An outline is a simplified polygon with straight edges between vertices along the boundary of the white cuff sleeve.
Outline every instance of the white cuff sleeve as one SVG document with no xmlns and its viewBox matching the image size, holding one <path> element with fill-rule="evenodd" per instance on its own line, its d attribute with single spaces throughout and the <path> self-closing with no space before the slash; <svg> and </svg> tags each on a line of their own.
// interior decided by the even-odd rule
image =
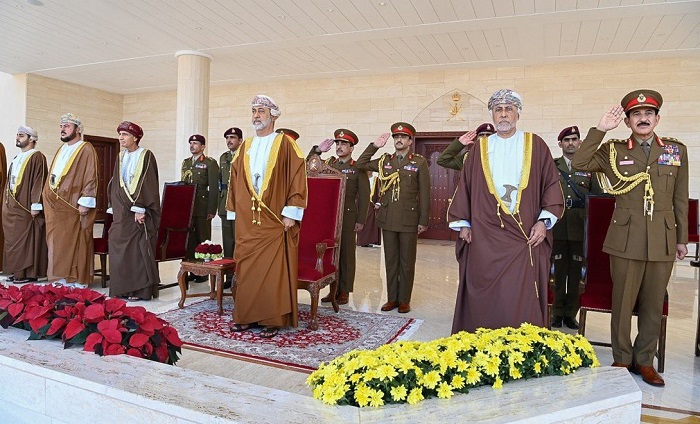
<svg viewBox="0 0 700 424">
<path fill-rule="evenodd" d="M 301 221 L 303 217 L 304 209 L 299 207 L 289 206 L 285 206 L 282 211 L 281 215 L 288 218 L 293 219 L 300 222 Z"/>
<path fill-rule="evenodd" d="M 226 220 L 235 220 L 236 216 L 236 213 L 232 211 L 228 211 L 227 209 L 226 213 L 227 212 L 226 216 Z"/>
<path fill-rule="evenodd" d="M 558 220 L 557 217 L 548 211 L 544 210 L 543 209 L 538 217 L 538 221 L 540 219 L 549 219 L 550 221 L 550 225 L 545 228 L 549 230 L 555 225 Z"/>
<path fill-rule="evenodd" d="M 449 223 L 449 228 L 454 229 L 452 230 L 459 231 L 463 227 L 467 227 L 471 228 L 470 222 L 465 220 L 461 220 L 457 221 L 454 221 Z"/>
<path fill-rule="evenodd" d="M 132 206 L 130 209 L 132 212 L 137 213 L 145 214 L 146 210 L 147 209 L 135 206 Z"/>
<path fill-rule="evenodd" d="M 106 211 L 106 213 L 111 214 L 113 214 L 113 210 L 112 207 L 109 207 Z"/>
<path fill-rule="evenodd" d="M 43 205 L 40 203 L 35 203 L 31 204 L 31 210 L 34 211 L 42 211 L 43 209 Z"/>
<path fill-rule="evenodd" d="M 96 198 L 94 197 L 80 197 L 78 200 L 78 205 L 89 208 L 95 208 L 96 206 Z"/>
</svg>

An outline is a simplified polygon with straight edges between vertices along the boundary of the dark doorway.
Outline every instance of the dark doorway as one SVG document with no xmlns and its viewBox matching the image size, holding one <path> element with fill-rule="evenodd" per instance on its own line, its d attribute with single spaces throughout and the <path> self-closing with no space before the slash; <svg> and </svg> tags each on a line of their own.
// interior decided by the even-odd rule
<svg viewBox="0 0 700 424">
<path fill-rule="evenodd" d="M 119 141 L 115 138 L 102 137 L 98 136 L 85 135 L 84 140 L 92 144 L 96 151 L 98 158 L 98 177 L 97 210 L 96 220 L 100 221 L 104 220 L 105 215 L 108 205 L 107 187 L 109 182 L 112 177 L 114 168 L 119 151 Z"/>
<path fill-rule="evenodd" d="M 415 138 L 414 146 L 415 152 L 425 157 L 428 162 L 430 172 L 431 186 L 430 212 L 428 229 L 419 236 L 423 238 L 441 240 L 456 240 L 458 233 L 453 230 L 449 229 L 446 216 L 448 207 L 455 190 L 460 176 L 460 172 L 442 167 L 437 164 L 437 159 L 445 148 L 465 132 L 417 132 Z"/>
</svg>

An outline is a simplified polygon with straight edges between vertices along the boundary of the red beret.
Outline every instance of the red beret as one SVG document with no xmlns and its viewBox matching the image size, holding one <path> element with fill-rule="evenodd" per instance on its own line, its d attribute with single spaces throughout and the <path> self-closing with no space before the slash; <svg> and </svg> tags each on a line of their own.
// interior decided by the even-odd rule
<svg viewBox="0 0 700 424">
<path fill-rule="evenodd" d="M 580 132 L 577 126 L 571 126 L 563 129 L 559 134 L 557 139 L 558 141 L 562 141 L 564 137 L 570 136 L 571 135 L 577 135 L 580 139 L 581 135 Z"/>
<path fill-rule="evenodd" d="M 411 124 L 404 122 L 397 122 L 391 126 L 391 130 L 392 136 L 396 134 L 404 134 L 410 137 L 414 137 L 416 132 L 415 128 Z"/>
<path fill-rule="evenodd" d="M 286 128 L 280 128 L 275 131 L 278 133 L 285 134 L 289 136 L 294 140 L 296 141 L 300 136 L 296 131 Z"/>
<path fill-rule="evenodd" d="M 490 135 L 495 133 L 496 132 L 492 124 L 490 123 L 482 123 L 476 130 L 477 135 L 478 135 L 482 133 L 487 133 Z"/>
<path fill-rule="evenodd" d="M 143 129 L 138 125 L 134 123 L 127 121 L 122 121 L 117 128 L 117 132 L 125 131 L 133 135 L 136 139 L 140 140 L 143 136 Z"/>
<path fill-rule="evenodd" d="M 658 111 L 663 103 L 663 99 L 660 93 L 653 90 L 645 89 L 629 92 L 621 101 L 621 105 L 626 113 L 634 108 L 643 107 L 652 107 Z"/>
<path fill-rule="evenodd" d="M 238 138 L 242 139 L 243 137 L 242 131 L 240 128 L 236 127 L 232 127 L 225 131 L 224 136 L 224 138 L 228 137 L 230 135 L 234 135 L 234 134 L 238 136 Z"/>
<path fill-rule="evenodd" d="M 204 145 L 206 144 L 206 140 L 204 136 L 199 134 L 194 134 L 189 137 L 188 142 L 195 141 L 197 141 Z"/>
<path fill-rule="evenodd" d="M 358 143 L 359 139 L 355 133 L 350 130 L 346 129 L 337 129 L 334 134 L 335 141 L 344 141 L 349 143 L 354 146 Z"/>
</svg>

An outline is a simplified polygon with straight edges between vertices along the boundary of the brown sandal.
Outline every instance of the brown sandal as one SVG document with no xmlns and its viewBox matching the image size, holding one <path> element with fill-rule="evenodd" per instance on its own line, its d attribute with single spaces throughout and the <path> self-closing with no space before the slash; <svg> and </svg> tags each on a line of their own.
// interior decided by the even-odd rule
<svg viewBox="0 0 700 424">
<path fill-rule="evenodd" d="M 264 327 L 260 333 L 260 337 L 269 339 L 274 337 L 278 334 L 279 328 L 275 327 Z"/>
<path fill-rule="evenodd" d="M 253 324 L 243 324 L 231 323 L 229 326 L 231 332 L 241 332 L 249 330 L 255 327 L 255 325 Z"/>
</svg>

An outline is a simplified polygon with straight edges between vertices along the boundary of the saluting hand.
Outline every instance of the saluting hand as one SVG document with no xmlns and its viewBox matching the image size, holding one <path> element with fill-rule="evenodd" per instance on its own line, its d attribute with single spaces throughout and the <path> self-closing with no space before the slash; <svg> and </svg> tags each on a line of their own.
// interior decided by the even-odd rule
<svg viewBox="0 0 700 424">
<path fill-rule="evenodd" d="M 617 127 L 624 118 L 624 110 L 621 106 L 617 105 L 610 108 L 601 118 L 597 127 L 598 130 L 606 132 L 611 130 Z"/>
<path fill-rule="evenodd" d="M 473 144 L 476 136 L 476 131 L 472 130 L 470 130 L 458 138 L 459 142 L 465 146 L 468 146 Z"/>
<path fill-rule="evenodd" d="M 382 134 L 373 141 L 373 144 L 378 148 L 385 146 L 387 141 L 390 136 L 390 133 L 385 133 L 383 134 Z"/>
<path fill-rule="evenodd" d="M 322 152 L 328 152 L 334 144 L 334 140 L 329 138 L 328 138 L 324 140 L 318 145 L 318 149 Z"/>
</svg>

